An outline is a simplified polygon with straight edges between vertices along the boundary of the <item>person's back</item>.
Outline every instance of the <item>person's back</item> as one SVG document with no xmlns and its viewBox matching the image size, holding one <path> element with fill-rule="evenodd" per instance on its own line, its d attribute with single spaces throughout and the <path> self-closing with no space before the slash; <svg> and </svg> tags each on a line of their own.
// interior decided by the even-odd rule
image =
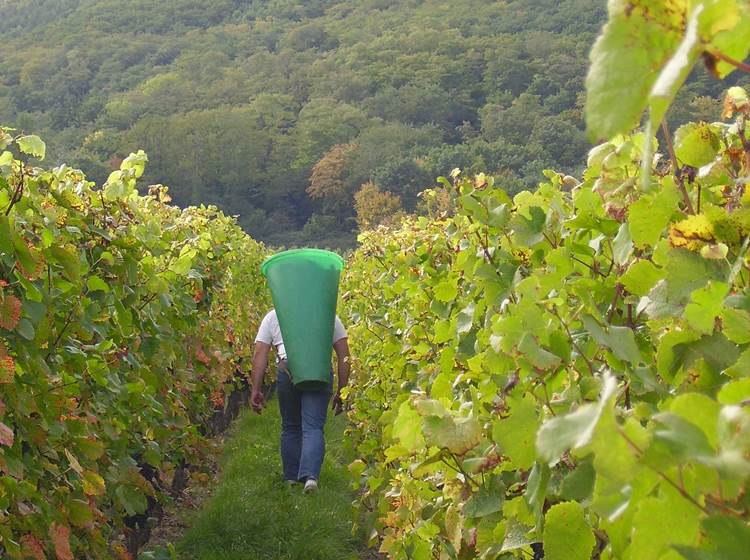
<svg viewBox="0 0 750 560">
<path fill-rule="evenodd" d="M 277 393 L 282 421 L 281 440 L 281 454 L 284 480 L 291 483 L 305 482 L 305 491 L 316 490 L 325 451 L 324 433 L 328 404 L 333 394 L 333 371 L 329 384 L 314 390 L 300 390 L 294 385 L 287 361 L 287 356 L 280 325 L 274 308 L 262 320 L 257 336 L 251 378 L 252 387 L 251 404 L 254 410 L 260 413 L 265 405 L 265 398 L 261 389 L 263 377 L 267 368 L 269 351 L 274 348 L 276 352 L 277 374 Z M 333 346 L 337 356 L 338 387 L 333 399 L 332 408 L 338 415 L 342 409 L 340 390 L 348 383 L 349 371 L 349 352 L 347 334 L 341 320 L 335 316 Z"/>
</svg>

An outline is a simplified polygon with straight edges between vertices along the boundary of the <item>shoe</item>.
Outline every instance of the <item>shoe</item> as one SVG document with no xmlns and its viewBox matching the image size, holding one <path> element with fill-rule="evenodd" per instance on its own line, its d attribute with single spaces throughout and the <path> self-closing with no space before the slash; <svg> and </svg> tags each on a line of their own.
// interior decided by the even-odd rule
<svg viewBox="0 0 750 560">
<path fill-rule="evenodd" d="M 296 485 L 300 483 L 296 480 L 295 480 L 288 479 L 284 480 L 284 485 L 287 487 L 292 488 L 296 486 Z"/>
<path fill-rule="evenodd" d="M 318 489 L 318 484 L 316 479 L 314 478 L 308 478 L 305 483 L 304 488 L 304 493 L 313 493 L 317 491 Z"/>
</svg>

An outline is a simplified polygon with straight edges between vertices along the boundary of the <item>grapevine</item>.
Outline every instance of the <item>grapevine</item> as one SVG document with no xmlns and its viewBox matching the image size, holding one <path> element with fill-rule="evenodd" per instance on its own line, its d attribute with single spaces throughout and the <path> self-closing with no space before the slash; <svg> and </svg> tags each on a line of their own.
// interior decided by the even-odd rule
<svg viewBox="0 0 750 560">
<path fill-rule="evenodd" d="M 393 559 L 539 558 L 579 560 L 585 558 L 664 559 L 743 558 L 750 549 L 748 482 L 750 475 L 750 288 L 750 196 L 744 182 L 750 171 L 750 146 L 744 128 L 750 109 L 745 89 L 729 89 L 721 122 L 684 124 L 672 137 L 661 123 L 670 100 L 702 53 L 726 52 L 714 69 L 721 78 L 734 68 L 726 60 L 745 58 L 750 46 L 748 6 L 737 2 L 610 2 L 610 20 L 593 50 L 588 85 L 587 118 L 592 137 L 612 138 L 591 150 L 581 181 L 549 170 L 537 190 L 510 197 L 489 176 L 466 177 L 458 170 L 422 197 L 431 214 L 362 234 L 343 285 L 354 358 L 355 381 L 348 393 L 358 458 L 349 466 L 362 490 L 358 517 L 382 552 Z M 658 154 L 657 129 L 666 135 L 666 158 Z M 649 112 L 644 129 L 630 133 L 646 108 Z"/>
<path fill-rule="evenodd" d="M 268 304 L 258 267 L 267 250 L 244 234 L 234 221 L 211 206 L 181 210 L 170 205 L 166 188 L 154 185 L 144 197 L 136 189 L 147 159 L 142 151 L 127 157 L 101 188 L 94 185 L 79 171 L 66 166 L 44 169 L 31 165 L 31 159 L 44 157 L 44 143 L 36 136 L 19 136 L 4 128 L 0 134 L 0 556 L 10 558 L 124 558 L 128 555 L 114 537 L 126 530 L 126 521 L 167 497 L 176 468 L 185 463 L 198 463 L 205 444 L 204 425 L 238 383 L 237 372 L 253 347 L 250 337 Z"/>
</svg>

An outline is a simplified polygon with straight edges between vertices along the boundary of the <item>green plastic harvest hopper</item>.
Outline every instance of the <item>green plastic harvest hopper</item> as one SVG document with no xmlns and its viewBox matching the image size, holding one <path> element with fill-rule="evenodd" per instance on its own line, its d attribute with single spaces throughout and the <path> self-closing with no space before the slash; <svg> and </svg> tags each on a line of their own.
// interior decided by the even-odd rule
<svg viewBox="0 0 750 560">
<path fill-rule="evenodd" d="M 343 267 L 343 259 L 335 253 L 316 249 L 298 249 L 281 252 L 266 259 L 260 269 L 268 281 L 281 330 L 293 383 L 300 389 L 318 389 L 330 381 L 332 343 L 340 274 Z"/>
</svg>

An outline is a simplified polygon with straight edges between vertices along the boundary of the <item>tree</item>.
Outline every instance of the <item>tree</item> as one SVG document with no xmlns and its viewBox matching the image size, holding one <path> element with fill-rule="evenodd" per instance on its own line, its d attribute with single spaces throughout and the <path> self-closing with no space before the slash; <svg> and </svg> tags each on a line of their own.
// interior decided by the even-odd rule
<svg viewBox="0 0 750 560">
<path fill-rule="evenodd" d="M 403 214 L 402 206 L 400 197 L 387 191 L 382 192 L 374 182 L 366 182 L 354 196 L 357 223 L 361 232 L 384 224 L 395 223 Z"/>
<path fill-rule="evenodd" d="M 347 186 L 346 180 L 347 164 L 347 156 L 351 153 L 354 148 L 354 144 L 339 144 L 330 149 L 313 167 L 309 186 L 305 191 L 314 199 L 329 197 L 340 197 L 346 194 Z"/>
</svg>

